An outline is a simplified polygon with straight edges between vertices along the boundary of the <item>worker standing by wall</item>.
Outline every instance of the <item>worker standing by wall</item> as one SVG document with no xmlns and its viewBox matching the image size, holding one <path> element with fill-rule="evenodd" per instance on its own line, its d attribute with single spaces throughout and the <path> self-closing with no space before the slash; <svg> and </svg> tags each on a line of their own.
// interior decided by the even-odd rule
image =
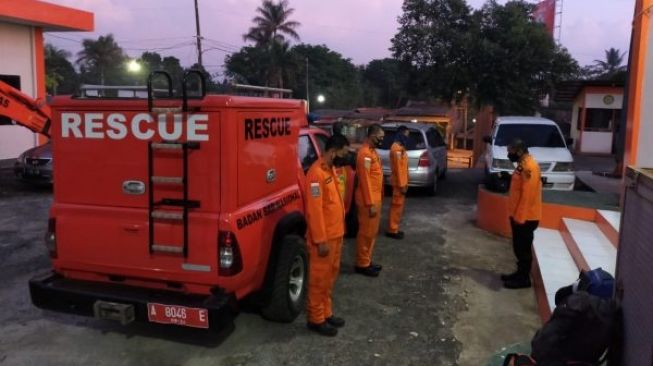
<svg viewBox="0 0 653 366">
<path fill-rule="evenodd" d="M 372 277 L 378 276 L 383 266 L 372 263 L 372 257 L 373 251 L 380 224 L 380 212 L 382 204 L 383 188 L 383 179 L 382 164 L 376 149 L 383 141 L 385 135 L 380 125 L 374 124 L 368 128 L 367 139 L 358 152 L 357 157 L 356 171 L 358 178 L 358 183 L 355 196 L 359 222 L 359 230 L 357 236 L 357 254 L 355 272 L 361 274 Z"/>
<path fill-rule="evenodd" d="M 509 197 L 509 211 L 512 234 L 513 251 L 517 259 L 517 270 L 511 274 L 502 275 L 501 278 L 504 282 L 504 287 L 512 289 L 526 288 L 531 286 L 530 275 L 532 260 L 532 249 L 534 233 L 538 226 L 542 215 L 542 185 L 540 168 L 536 160 L 529 154 L 527 146 L 521 139 L 514 139 L 508 147 L 508 157 L 512 163 L 519 163 L 512 175 Z"/>
<path fill-rule="evenodd" d="M 391 147 L 390 152 L 391 178 L 392 192 L 392 200 L 389 214 L 388 227 L 385 236 L 400 240 L 404 238 L 404 232 L 399 230 L 399 227 L 405 204 L 405 197 L 408 187 L 408 157 L 406 151 L 409 139 L 409 131 L 407 127 L 402 125 L 397 130 L 395 141 Z"/>
<path fill-rule="evenodd" d="M 345 323 L 344 319 L 335 317 L 332 310 L 332 290 L 339 272 L 341 252 L 345 228 L 344 224 L 345 212 L 343 200 L 338 187 L 337 174 L 335 170 L 336 165 L 340 165 L 348 151 L 349 142 L 343 135 L 334 135 L 327 140 L 323 157 L 314 162 L 307 174 L 307 185 L 305 189 L 306 205 L 306 216 L 308 224 L 309 260 L 308 295 L 307 308 L 308 328 L 322 335 L 329 336 L 337 335 L 337 327 L 342 327 Z"/>
</svg>

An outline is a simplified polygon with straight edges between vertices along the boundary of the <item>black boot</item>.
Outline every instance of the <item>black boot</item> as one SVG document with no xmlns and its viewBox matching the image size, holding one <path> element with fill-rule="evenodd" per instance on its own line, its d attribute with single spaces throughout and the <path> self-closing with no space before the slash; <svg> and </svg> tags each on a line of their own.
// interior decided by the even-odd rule
<svg viewBox="0 0 653 366">
<path fill-rule="evenodd" d="M 318 324 L 307 322 L 307 328 L 321 335 L 326 336 L 332 337 L 337 335 L 338 334 L 338 330 L 332 326 L 328 324 L 327 320 L 324 323 Z"/>
<path fill-rule="evenodd" d="M 404 233 L 403 231 L 399 231 L 396 233 L 387 232 L 385 233 L 386 237 L 387 237 L 399 240 L 402 240 L 404 237 Z"/>
<path fill-rule="evenodd" d="M 505 282 L 506 281 L 511 280 L 519 276 L 520 275 L 519 271 L 515 271 L 515 272 L 508 274 L 501 274 L 501 280 Z"/>
<path fill-rule="evenodd" d="M 379 264 L 373 263 L 371 263 L 370 266 L 372 269 L 378 271 L 376 272 L 380 272 L 383 268 L 383 266 Z"/>
<path fill-rule="evenodd" d="M 355 268 L 355 272 L 369 277 L 378 277 L 379 273 L 379 271 L 374 269 L 372 266 L 364 267 L 360 267 L 356 266 Z"/>
<path fill-rule="evenodd" d="M 529 288 L 531 287 L 531 283 L 530 278 L 527 274 L 526 276 L 521 275 L 517 275 L 517 276 L 511 279 L 506 280 L 504 283 L 504 287 L 508 289 L 516 289 Z"/>
<path fill-rule="evenodd" d="M 337 328 L 343 327 L 345 324 L 345 320 L 342 318 L 331 315 L 333 316 L 326 318 L 326 322 L 330 325 Z"/>
</svg>

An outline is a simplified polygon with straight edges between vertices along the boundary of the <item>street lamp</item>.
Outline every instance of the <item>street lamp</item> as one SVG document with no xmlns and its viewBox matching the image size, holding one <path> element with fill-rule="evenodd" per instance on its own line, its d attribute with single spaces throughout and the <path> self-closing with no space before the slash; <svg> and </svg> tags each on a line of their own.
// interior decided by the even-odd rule
<svg viewBox="0 0 653 366">
<path fill-rule="evenodd" d="M 132 60 L 128 62 L 127 67 L 128 71 L 133 73 L 137 73 L 141 71 L 142 67 L 140 63 L 139 62 L 135 60 Z"/>
<path fill-rule="evenodd" d="M 321 104 L 325 102 L 325 100 L 326 100 L 324 95 L 323 94 L 319 94 L 316 99 L 317 99 L 317 102 Z"/>
</svg>

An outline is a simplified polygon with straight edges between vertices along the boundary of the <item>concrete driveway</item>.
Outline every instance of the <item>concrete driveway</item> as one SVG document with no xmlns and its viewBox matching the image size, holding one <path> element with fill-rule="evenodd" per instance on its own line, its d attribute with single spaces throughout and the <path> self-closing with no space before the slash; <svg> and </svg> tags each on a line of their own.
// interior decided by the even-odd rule
<svg viewBox="0 0 653 366">
<path fill-rule="evenodd" d="M 208 337 L 205 333 L 179 328 L 140 324 L 125 327 L 106 321 L 41 311 L 30 304 L 27 283 L 28 279 L 50 267 L 43 241 L 51 196 L 49 189 L 31 187 L 16 183 L 8 170 L 0 170 L 0 260 L 3 278 L 0 284 L 0 365 L 358 365 L 482 365 L 492 352 L 507 344 L 529 340 L 539 324 L 532 290 L 509 291 L 501 289 L 498 273 L 512 270 L 514 262 L 508 240 L 485 233 L 474 226 L 477 184 L 483 179 L 481 170 L 452 170 L 446 181 L 441 182 L 439 196 L 429 197 L 416 193 L 409 194 L 403 228 L 407 235 L 404 241 L 396 241 L 379 236 L 374 259 L 385 266 L 380 278 L 373 279 L 353 274 L 354 240 L 348 239 L 343 252 L 342 272 L 334 291 L 335 312 L 347 320 L 347 324 L 336 338 L 323 338 L 307 331 L 303 315 L 290 325 L 267 322 L 255 313 L 241 313 L 235 321 L 235 331 L 222 337 Z"/>
</svg>

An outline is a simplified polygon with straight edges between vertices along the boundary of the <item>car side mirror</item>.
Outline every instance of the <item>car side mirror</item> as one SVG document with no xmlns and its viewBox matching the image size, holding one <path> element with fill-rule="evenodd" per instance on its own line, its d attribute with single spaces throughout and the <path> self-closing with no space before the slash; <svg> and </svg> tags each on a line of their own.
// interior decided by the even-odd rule
<svg viewBox="0 0 653 366">
<path fill-rule="evenodd" d="M 574 142 L 574 139 L 571 137 L 567 137 L 566 139 L 566 143 L 568 147 L 572 146 Z"/>
<path fill-rule="evenodd" d="M 483 139 L 484 142 L 490 144 L 492 143 L 492 137 L 490 136 L 484 136 Z"/>
</svg>

